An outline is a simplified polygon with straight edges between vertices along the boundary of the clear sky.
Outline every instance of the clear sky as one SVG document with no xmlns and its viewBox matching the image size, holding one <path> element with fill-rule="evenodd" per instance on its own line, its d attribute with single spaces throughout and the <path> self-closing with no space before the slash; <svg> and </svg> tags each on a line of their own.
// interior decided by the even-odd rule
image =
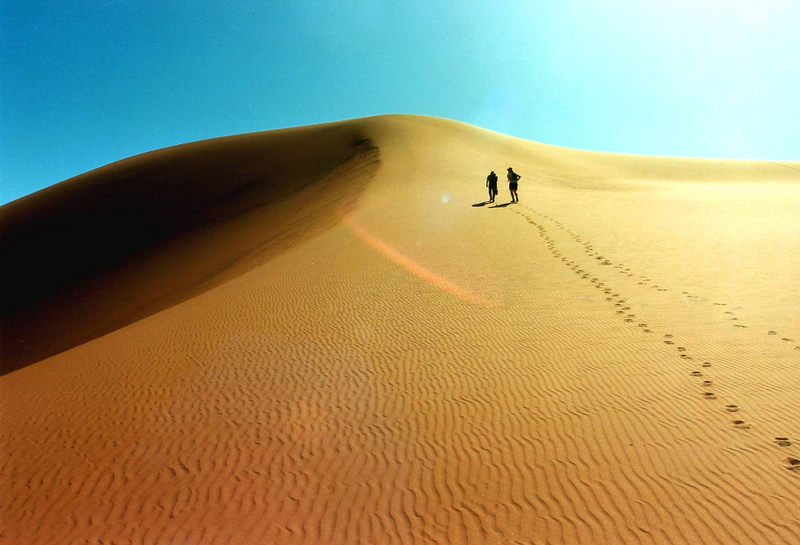
<svg viewBox="0 0 800 545">
<path fill-rule="evenodd" d="M 451 118 L 528 139 L 583 149 L 664 155 L 800 160 L 800 0 L 547 0 L 441 1 L 171 0 L 0 0 L 0 204 L 104 164 L 152 149 L 218 136 L 387 113 L 415 113 Z"/>
</svg>

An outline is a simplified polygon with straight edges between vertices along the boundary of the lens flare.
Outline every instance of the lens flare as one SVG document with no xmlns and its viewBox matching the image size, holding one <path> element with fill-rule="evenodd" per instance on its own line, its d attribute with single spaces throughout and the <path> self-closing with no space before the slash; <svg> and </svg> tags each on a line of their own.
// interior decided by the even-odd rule
<svg viewBox="0 0 800 545">
<path fill-rule="evenodd" d="M 416 276 L 441 289 L 465 301 L 487 307 L 496 306 L 492 301 L 465 288 L 435 273 L 391 246 L 371 233 L 350 217 L 340 211 L 339 215 L 344 223 L 356 236 L 377 250 L 384 256 Z"/>
</svg>

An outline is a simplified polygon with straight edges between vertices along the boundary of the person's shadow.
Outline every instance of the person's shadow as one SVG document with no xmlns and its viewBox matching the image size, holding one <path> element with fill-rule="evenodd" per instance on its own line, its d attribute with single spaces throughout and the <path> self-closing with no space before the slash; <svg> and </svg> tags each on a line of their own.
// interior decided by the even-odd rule
<svg viewBox="0 0 800 545">
<path fill-rule="evenodd" d="M 486 205 L 491 203 L 491 201 L 483 201 L 485 202 L 475 203 L 471 205 L 474 207 L 482 207 Z"/>
<path fill-rule="evenodd" d="M 514 203 L 512 202 L 507 202 L 505 203 L 497 204 L 493 206 L 488 207 L 490 208 L 495 208 L 506 207 Z"/>
</svg>

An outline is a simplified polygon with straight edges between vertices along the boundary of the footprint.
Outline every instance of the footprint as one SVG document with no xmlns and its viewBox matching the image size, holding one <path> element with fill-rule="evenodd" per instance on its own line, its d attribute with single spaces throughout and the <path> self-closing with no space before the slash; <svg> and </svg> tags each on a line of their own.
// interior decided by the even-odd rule
<svg viewBox="0 0 800 545">
<path fill-rule="evenodd" d="M 789 438 L 785 437 L 775 437 L 775 442 L 778 446 L 783 447 L 787 447 L 791 446 L 791 442 Z"/>
<path fill-rule="evenodd" d="M 714 383 L 710 380 L 704 380 L 702 384 L 705 387 L 709 387 Z"/>
<path fill-rule="evenodd" d="M 643 329 L 643 332 L 646 333 L 650 333 L 653 332 L 649 329 Z M 798 350 L 800 350 L 800 346 L 795 348 Z"/>
<path fill-rule="evenodd" d="M 793 339 L 784 337 L 784 338 L 780 339 L 787 342 L 792 342 L 795 340 Z"/>
<path fill-rule="evenodd" d="M 694 359 L 692 357 L 686 354 L 682 354 L 679 356 L 683 359 L 688 360 Z"/>
<path fill-rule="evenodd" d="M 738 429 L 750 429 L 750 426 L 747 424 L 742 420 L 735 420 L 731 423 Z"/>
<path fill-rule="evenodd" d="M 700 371 L 696 371 L 696 370 L 690 373 L 691 376 L 699 377 L 703 375 L 702 374 Z"/>
<path fill-rule="evenodd" d="M 664 337 L 667 338 L 672 338 L 673 336 L 674 335 L 667 333 L 669 334 L 665 334 Z"/>
<path fill-rule="evenodd" d="M 787 457 L 785 460 L 786 464 L 786 468 L 793 471 L 797 471 L 800 470 L 800 459 L 795 458 L 791 457 Z"/>
<path fill-rule="evenodd" d="M 712 392 L 704 392 L 703 395 L 705 399 L 712 399 L 710 400 L 716 399 L 716 395 Z"/>
<path fill-rule="evenodd" d="M 675 344 L 674 341 L 670 340 L 665 340 L 664 343 L 668 345 L 672 345 Z"/>
<path fill-rule="evenodd" d="M 684 347 L 677 347 L 677 350 L 680 352 L 685 352 L 686 350 L 686 348 Z"/>
<path fill-rule="evenodd" d="M 727 406 L 726 404 L 725 410 L 729 412 L 738 412 L 740 409 L 738 405 L 732 404 L 728 404 Z"/>
<path fill-rule="evenodd" d="M 709 362 L 704 362 L 702 365 L 702 367 L 707 368 L 711 367 L 711 363 Z"/>
</svg>

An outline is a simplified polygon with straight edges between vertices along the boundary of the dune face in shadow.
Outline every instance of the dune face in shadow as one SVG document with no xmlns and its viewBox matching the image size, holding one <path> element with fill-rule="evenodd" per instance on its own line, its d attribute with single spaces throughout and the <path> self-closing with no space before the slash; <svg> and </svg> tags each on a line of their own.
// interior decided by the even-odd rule
<svg viewBox="0 0 800 545">
<path fill-rule="evenodd" d="M 152 152 L 114 163 L 0 207 L 0 254 L 10 258 L 2 273 L 2 370 L 3 374 L 124 326 L 226 281 L 335 223 L 337 210 L 352 206 L 379 166 L 379 150 L 352 126 L 333 124 L 322 127 L 293 129 L 220 138 Z"/>
</svg>

